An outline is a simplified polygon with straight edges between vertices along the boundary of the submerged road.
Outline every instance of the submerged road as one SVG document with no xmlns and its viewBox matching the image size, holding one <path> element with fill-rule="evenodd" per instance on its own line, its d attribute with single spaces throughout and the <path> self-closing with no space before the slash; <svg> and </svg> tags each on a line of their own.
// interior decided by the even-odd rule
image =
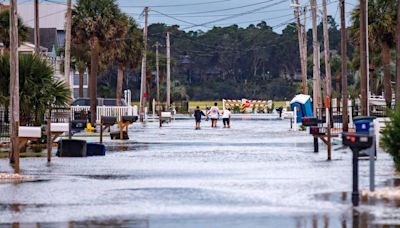
<svg viewBox="0 0 400 228">
<path fill-rule="evenodd" d="M 351 205 L 351 152 L 347 150 L 333 151 L 333 161 L 326 161 L 325 147 L 321 144 L 319 153 L 313 153 L 313 140 L 306 132 L 289 132 L 289 122 L 280 120 L 260 121 L 232 121 L 232 129 L 223 129 L 220 122 L 218 129 L 210 129 L 210 122 L 202 121 L 202 130 L 194 131 L 194 120 L 177 120 L 159 130 L 158 123 L 134 124 L 130 129 L 130 140 L 125 142 L 106 140 L 108 152 L 106 157 L 71 158 L 56 158 L 48 165 L 45 158 L 27 158 L 21 160 L 22 174 L 35 177 L 35 181 L 19 183 L 0 183 L 0 227 L 18 225 L 25 227 L 50 227 L 115 226 L 130 227 L 364 227 L 368 225 L 400 224 L 400 203 L 363 201 L 357 211 L 353 211 Z M 396 178 L 391 157 L 383 152 L 379 152 L 376 167 L 378 188 L 399 183 Z M 363 160 L 360 164 L 360 188 L 368 190 L 368 162 Z M 0 162 L 0 172 L 12 172 L 7 160 L 3 158 Z M 97 138 L 84 138 L 96 142 Z"/>
</svg>

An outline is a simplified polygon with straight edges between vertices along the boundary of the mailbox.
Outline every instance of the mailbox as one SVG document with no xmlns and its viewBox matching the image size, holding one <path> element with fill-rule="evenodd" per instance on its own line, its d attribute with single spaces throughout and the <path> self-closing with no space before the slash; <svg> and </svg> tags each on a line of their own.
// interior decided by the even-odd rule
<svg viewBox="0 0 400 228">
<path fill-rule="evenodd" d="M 357 149 L 358 151 L 370 148 L 372 145 L 373 141 L 373 137 L 367 134 L 357 133 L 343 133 L 342 135 L 343 145 L 349 146 L 352 149 Z"/>
<path fill-rule="evenodd" d="M 74 130 L 84 130 L 86 128 L 87 122 L 86 120 L 72 120 L 71 123 L 71 128 Z"/>
<path fill-rule="evenodd" d="M 326 128 L 315 126 L 311 126 L 310 129 L 310 134 L 315 135 L 322 135 L 326 134 Z"/>
<path fill-rule="evenodd" d="M 313 126 L 318 126 L 318 119 L 315 117 L 303 117 L 302 120 L 303 127 L 304 126 L 308 127 Z"/>
<path fill-rule="evenodd" d="M 138 120 L 138 116 L 122 116 L 121 119 L 121 121 L 125 123 L 125 122 L 129 122 L 132 123 L 137 121 Z"/>
<path fill-rule="evenodd" d="M 106 116 L 102 116 L 101 119 L 101 123 L 104 125 L 113 125 L 117 123 L 117 118 L 115 117 Z"/>
</svg>

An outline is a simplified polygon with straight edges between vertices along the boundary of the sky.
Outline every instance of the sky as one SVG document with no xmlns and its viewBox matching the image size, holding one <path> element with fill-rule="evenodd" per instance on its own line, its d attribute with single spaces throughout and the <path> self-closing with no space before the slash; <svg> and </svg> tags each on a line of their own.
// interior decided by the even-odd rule
<svg viewBox="0 0 400 228">
<path fill-rule="evenodd" d="M 285 28 L 287 24 L 294 21 L 293 9 L 291 6 L 291 0 L 188 0 L 117 0 L 122 10 L 131 16 L 143 27 L 144 23 L 144 18 L 142 13 L 145 6 L 150 7 L 149 18 L 149 24 L 156 23 L 164 23 L 168 25 L 172 25 L 176 24 L 186 31 L 193 30 L 199 30 L 206 31 L 215 26 L 228 26 L 233 24 L 237 24 L 241 27 L 246 27 L 252 24 L 257 24 L 263 20 L 277 32 L 279 33 Z M 328 7 L 328 15 L 332 15 L 335 19 L 338 25 L 340 25 L 340 13 L 338 0 L 327 0 Z M 360 0 L 346 0 L 346 10 L 347 26 L 350 21 L 350 13 Z M 51 3 L 57 3 L 66 5 L 66 0 L 41 0 L 40 4 Z M 310 11 L 309 0 L 300 0 L 301 6 L 307 6 Z M 307 27 L 311 28 L 311 15 L 308 11 L 307 22 Z M 18 0 L 18 4 L 25 3 L 32 3 L 34 0 Z M 320 10 L 322 4 L 322 0 L 317 0 Z M 322 13 L 319 11 L 318 23 L 320 22 Z M 5 0 L 0 0 L 0 2 L 9 3 Z"/>
<path fill-rule="evenodd" d="M 226 26 L 236 24 L 242 27 L 246 27 L 251 24 L 256 24 L 263 20 L 277 32 L 280 32 L 289 22 L 293 22 L 294 18 L 293 10 L 290 0 L 217 0 L 171 0 L 167 1 L 163 0 L 118 0 L 121 8 L 143 26 L 144 19 L 141 15 L 144 6 L 150 6 L 149 19 L 149 24 L 159 22 L 169 24 L 178 24 L 182 28 L 186 30 L 208 30 L 214 26 Z M 328 15 L 332 15 L 340 25 L 340 13 L 337 0 L 327 0 L 328 4 Z M 349 23 L 350 13 L 355 6 L 360 1 L 356 0 L 346 0 L 346 10 L 347 20 Z M 305 6 L 309 6 L 309 1 L 300 1 L 301 5 Z M 307 23 L 309 28 L 311 25 L 311 17 L 309 13 Z M 322 6 L 322 0 L 317 0 L 318 4 Z"/>
</svg>

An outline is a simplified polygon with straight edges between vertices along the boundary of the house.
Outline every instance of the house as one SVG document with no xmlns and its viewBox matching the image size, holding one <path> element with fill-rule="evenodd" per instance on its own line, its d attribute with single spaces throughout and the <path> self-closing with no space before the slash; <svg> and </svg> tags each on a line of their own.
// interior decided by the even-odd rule
<svg viewBox="0 0 400 228">
<path fill-rule="evenodd" d="M 48 34 L 48 38 L 51 40 L 52 44 L 47 44 L 42 46 L 48 47 L 51 52 L 51 50 L 49 47 L 55 46 L 56 48 L 64 46 L 65 38 L 65 17 L 67 6 L 63 4 L 57 3 L 41 2 L 39 5 L 39 27 L 41 28 L 40 33 L 41 33 Z M 34 29 L 34 6 L 33 1 L 26 2 L 27 1 L 18 4 L 18 14 L 22 19 L 24 24 L 29 27 Z M 41 44 L 44 42 L 51 42 L 46 39 L 47 35 L 42 36 L 42 34 L 40 34 L 41 38 Z M 53 37 L 53 32 L 57 33 L 56 34 L 56 38 Z M 48 30 L 41 30 L 46 29 Z M 32 35 L 33 38 L 33 32 Z"/>
</svg>

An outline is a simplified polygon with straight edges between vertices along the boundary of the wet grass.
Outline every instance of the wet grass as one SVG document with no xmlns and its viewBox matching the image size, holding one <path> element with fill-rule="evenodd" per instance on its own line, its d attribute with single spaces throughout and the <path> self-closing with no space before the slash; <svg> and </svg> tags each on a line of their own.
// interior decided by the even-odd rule
<svg viewBox="0 0 400 228">
<path fill-rule="evenodd" d="M 20 157 L 22 158 L 33 157 L 45 157 L 46 155 L 46 153 L 42 152 L 22 152 L 24 153 L 20 153 Z M 8 158 L 9 156 L 9 155 L 8 151 L 1 151 L 0 154 L 0 159 Z"/>
</svg>

